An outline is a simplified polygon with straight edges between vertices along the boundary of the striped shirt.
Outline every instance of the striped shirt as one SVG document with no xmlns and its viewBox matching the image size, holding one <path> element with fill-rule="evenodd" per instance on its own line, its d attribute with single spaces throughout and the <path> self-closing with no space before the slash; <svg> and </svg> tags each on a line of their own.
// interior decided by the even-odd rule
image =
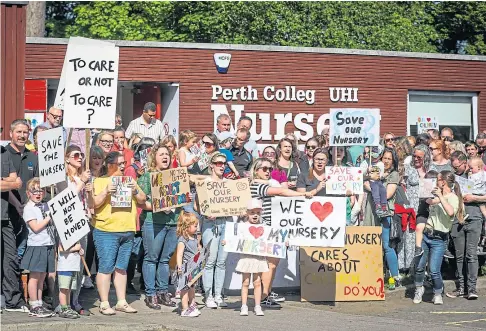
<svg viewBox="0 0 486 331">
<path fill-rule="evenodd" d="M 164 137 L 163 125 L 161 121 L 156 118 L 151 124 L 147 125 L 142 115 L 138 118 L 131 121 L 125 133 L 126 139 L 130 139 L 133 133 L 138 133 L 145 137 L 149 137 L 153 139 L 157 142 Z"/>
<path fill-rule="evenodd" d="M 252 198 L 257 198 L 262 201 L 262 223 L 266 225 L 271 226 L 271 197 L 267 195 L 268 190 L 270 186 L 263 183 L 255 182 L 250 185 L 250 190 Z"/>
</svg>

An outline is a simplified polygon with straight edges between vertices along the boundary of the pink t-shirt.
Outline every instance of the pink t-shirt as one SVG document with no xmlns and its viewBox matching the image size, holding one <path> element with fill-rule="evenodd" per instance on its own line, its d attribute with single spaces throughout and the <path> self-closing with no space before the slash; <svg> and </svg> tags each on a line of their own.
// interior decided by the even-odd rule
<svg viewBox="0 0 486 331">
<path fill-rule="evenodd" d="M 271 178 L 277 181 L 281 184 L 281 183 L 288 182 L 288 178 L 285 172 L 286 171 L 275 169 L 274 169 L 271 174 Z"/>
</svg>

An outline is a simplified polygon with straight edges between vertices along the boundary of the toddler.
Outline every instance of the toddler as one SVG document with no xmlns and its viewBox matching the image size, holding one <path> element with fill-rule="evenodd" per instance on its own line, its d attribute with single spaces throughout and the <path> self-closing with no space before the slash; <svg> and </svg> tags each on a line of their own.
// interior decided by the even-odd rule
<svg viewBox="0 0 486 331">
<path fill-rule="evenodd" d="M 360 167 L 362 168 L 363 173 L 367 175 L 370 183 L 371 193 L 375 207 L 376 215 L 381 218 L 383 217 L 390 216 L 388 208 L 388 204 L 386 196 L 386 188 L 381 180 L 384 174 L 384 164 L 380 159 L 384 149 L 381 145 L 377 146 L 370 147 L 371 163 L 370 165 L 369 163 L 370 160 L 365 160 L 361 163 Z"/>
<path fill-rule="evenodd" d="M 416 234 L 415 243 L 415 257 L 420 257 L 423 253 L 422 244 L 423 236 L 423 232 L 429 216 L 429 205 L 424 198 L 419 199 L 419 203 L 416 216 L 416 223 L 415 236 Z M 431 170 L 425 174 L 424 178 L 428 178 L 435 179 L 438 177 L 438 172 L 434 171 L 435 170 Z"/>
<path fill-rule="evenodd" d="M 233 162 L 234 161 L 234 157 L 230 150 L 232 142 L 235 137 L 233 133 L 229 132 L 222 132 L 217 137 L 220 142 L 220 146 L 219 151 L 225 155 L 227 159 L 227 163 L 225 167 L 224 173 L 224 177 L 232 179 L 240 177 L 243 174 L 239 174 Z"/>
<path fill-rule="evenodd" d="M 68 249 L 66 251 L 61 244 L 59 245 L 58 264 L 59 299 L 60 307 L 58 314 L 60 318 L 76 319 L 81 317 L 75 310 L 71 309 L 70 301 L 71 291 L 77 289 L 77 285 L 78 273 L 80 272 L 81 256 L 85 254 L 79 242 Z"/>
<path fill-rule="evenodd" d="M 484 163 L 480 157 L 473 157 L 469 159 L 468 164 L 470 170 L 469 175 L 469 179 L 474 182 L 473 193 L 475 195 L 486 195 L 486 174 L 484 170 Z M 486 219 L 486 204 L 480 204 L 480 208 L 484 219 Z"/>
</svg>

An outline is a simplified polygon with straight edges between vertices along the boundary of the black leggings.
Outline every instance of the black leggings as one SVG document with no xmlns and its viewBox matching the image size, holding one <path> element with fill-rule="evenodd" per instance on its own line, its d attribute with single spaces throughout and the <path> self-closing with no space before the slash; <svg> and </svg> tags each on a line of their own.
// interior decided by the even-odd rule
<svg viewBox="0 0 486 331">
<path fill-rule="evenodd" d="M 91 230 L 88 235 L 87 248 L 85 253 L 85 257 L 88 268 L 91 270 L 93 262 L 95 262 L 96 272 L 98 271 L 98 265 L 99 265 L 98 261 L 98 257 L 95 248 L 93 237 L 93 229 L 91 226 Z M 84 270 L 84 275 L 87 275 L 86 270 Z"/>
</svg>

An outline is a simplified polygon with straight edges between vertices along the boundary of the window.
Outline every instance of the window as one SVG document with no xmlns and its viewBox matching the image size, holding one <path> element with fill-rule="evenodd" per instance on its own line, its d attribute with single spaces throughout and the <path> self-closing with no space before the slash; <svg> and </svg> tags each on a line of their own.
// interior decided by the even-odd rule
<svg viewBox="0 0 486 331">
<path fill-rule="evenodd" d="M 449 127 L 454 131 L 454 135 L 457 140 L 465 141 L 474 138 L 478 130 L 477 125 L 477 93 L 447 92 L 423 91 L 409 91 L 408 98 L 408 112 L 407 116 L 408 126 L 408 133 L 411 135 L 417 135 L 417 129 L 416 122 L 418 117 L 436 117 L 439 123 L 439 130 L 445 127 Z"/>
</svg>

